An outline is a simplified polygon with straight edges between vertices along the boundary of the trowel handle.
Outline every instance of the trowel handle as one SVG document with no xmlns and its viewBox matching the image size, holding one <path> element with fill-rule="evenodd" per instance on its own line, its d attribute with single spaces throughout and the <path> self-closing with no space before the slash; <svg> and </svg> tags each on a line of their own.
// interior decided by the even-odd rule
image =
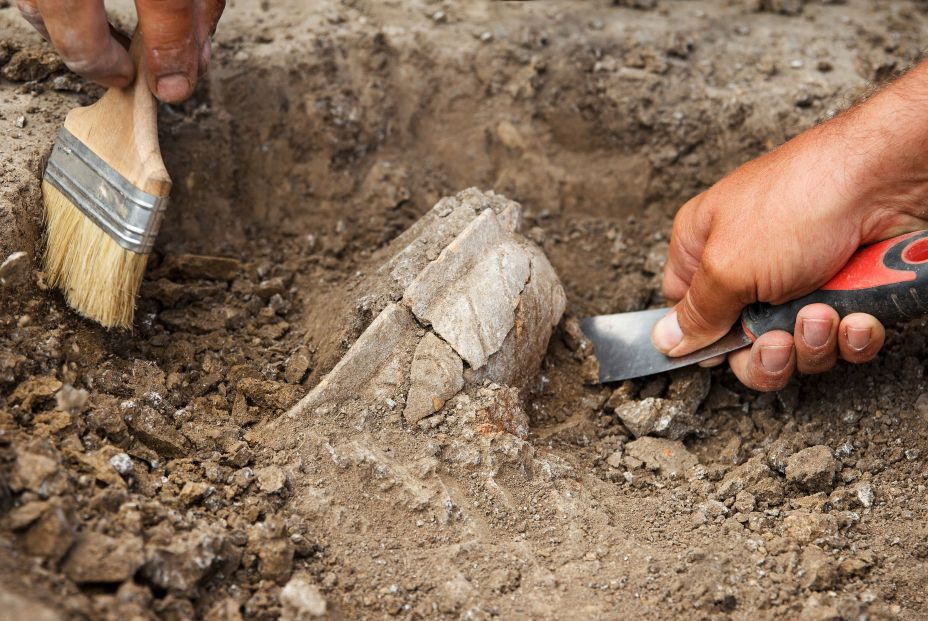
<svg viewBox="0 0 928 621">
<path fill-rule="evenodd" d="M 808 304 L 823 303 L 835 308 L 841 317 L 857 312 L 868 313 L 886 324 L 928 316 L 928 231 L 919 231 L 902 235 L 858 249 L 842 270 L 820 289 L 799 299 L 777 306 L 764 303 L 756 303 L 746 308 L 742 314 L 742 324 L 747 334 L 753 338 L 772 330 L 794 331 L 797 312 Z"/>
</svg>

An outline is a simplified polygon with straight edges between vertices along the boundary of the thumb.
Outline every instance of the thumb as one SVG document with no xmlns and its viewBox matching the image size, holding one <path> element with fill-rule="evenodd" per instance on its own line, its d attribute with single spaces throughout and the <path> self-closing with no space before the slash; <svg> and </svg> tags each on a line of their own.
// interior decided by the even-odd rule
<svg viewBox="0 0 928 621">
<path fill-rule="evenodd" d="M 715 275 L 721 272 L 707 270 L 704 263 L 694 274 L 691 284 L 681 302 L 655 325 L 652 335 L 652 340 L 656 348 L 670 356 L 681 356 L 692 352 L 711 344 L 726 334 L 738 319 L 748 297 L 741 291 Z"/>
<path fill-rule="evenodd" d="M 144 43 L 150 88 L 160 100 L 170 103 L 179 103 L 191 95 L 196 80 L 200 54 L 194 31 L 194 3 L 189 0 L 136 0 L 139 24 Z"/>
</svg>

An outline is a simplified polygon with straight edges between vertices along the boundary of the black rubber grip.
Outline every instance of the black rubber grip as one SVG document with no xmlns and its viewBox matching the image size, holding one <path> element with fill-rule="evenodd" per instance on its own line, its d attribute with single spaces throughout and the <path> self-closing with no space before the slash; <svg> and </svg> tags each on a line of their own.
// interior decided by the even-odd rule
<svg viewBox="0 0 928 621">
<path fill-rule="evenodd" d="M 753 338 L 773 330 L 794 331 L 797 312 L 808 304 L 823 303 L 835 308 L 841 317 L 858 312 L 872 314 L 885 325 L 928 316 L 928 230 L 906 234 L 859 249 L 840 272 L 820 289 L 799 299 L 777 306 L 764 303 L 755 303 L 746 308 L 742 315 L 742 324 L 747 334 Z"/>
</svg>

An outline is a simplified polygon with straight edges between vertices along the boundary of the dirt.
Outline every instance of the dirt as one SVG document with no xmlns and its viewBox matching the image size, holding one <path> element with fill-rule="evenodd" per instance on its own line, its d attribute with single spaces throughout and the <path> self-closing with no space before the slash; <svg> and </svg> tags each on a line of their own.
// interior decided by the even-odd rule
<svg viewBox="0 0 928 621">
<path fill-rule="evenodd" d="M 923 2 L 699 1 L 480 2 L 275 1 L 230 5 L 216 41 L 212 71 L 188 103 L 160 109 L 161 142 L 176 191 L 142 288 L 135 328 L 129 333 L 107 332 L 73 315 L 41 275 L 41 169 L 67 110 L 94 100 L 101 90 L 71 75 L 10 7 L 0 9 L 0 600 L 0 618 L 59 619 L 490 618 L 920 619 L 925 616 L 928 423 L 924 324 L 918 321 L 891 331 L 885 351 L 874 364 L 800 379 L 778 394 L 749 393 L 724 369 L 601 386 L 584 384 L 576 317 L 660 305 L 659 280 L 673 211 L 730 169 L 849 105 L 919 57 L 928 16 Z M 375 317 L 364 285 L 384 260 L 389 243 L 441 199 L 473 185 L 522 203 L 523 231 L 548 255 L 567 293 L 567 313 L 552 338 L 540 371 L 519 391 L 490 383 L 447 401 L 428 424 L 410 424 L 392 399 L 289 417 L 284 413 L 322 380 Z"/>
</svg>

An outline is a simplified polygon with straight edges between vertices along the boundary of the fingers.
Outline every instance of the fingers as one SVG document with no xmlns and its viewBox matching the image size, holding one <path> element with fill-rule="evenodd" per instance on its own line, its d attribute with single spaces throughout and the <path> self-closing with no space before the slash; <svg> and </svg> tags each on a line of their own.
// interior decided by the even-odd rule
<svg viewBox="0 0 928 621">
<path fill-rule="evenodd" d="M 109 87 L 125 87 L 133 80 L 134 67 L 128 53 L 111 35 L 102 0 L 37 0 L 33 3 L 28 0 L 20 4 L 20 10 L 34 26 L 37 13 L 41 18 L 48 38 L 58 50 L 65 64 L 74 72 Z"/>
<path fill-rule="evenodd" d="M 700 209 L 703 195 L 699 195 L 682 206 L 675 217 L 663 279 L 663 292 L 666 299 L 676 301 L 682 300 L 698 267 L 709 230 L 709 218 L 705 211 Z"/>
<path fill-rule="evenodd" d="M 807 374 L 821 373 L 830 369 L 835 365 L 838 357 L 837 335 L 840 319 L 837 312 L 832 308 L 824 304 L 811 304 L 801 309 L 797 315 L 794 331 L 797 356 L 797 368 L 800 373 Z"/>
<path fill-rule="evenodd" d="M 820 373 L 834 367 L 840 352 L 840 357 L 852 363 L 863 363 L 872 360 L 878 353 L 885 341 L 885 329 L 875 317 L 861 313 L 850 314 L 840 321 L 836 311 L 825 304 L 812 304 L 801 309 L 796 318 L 795 337 L 784 331 L 769 332 L 758 338 L 751 348 L 734 352 L 728 355 L 729 364 L 738 379 L 747 387 L 761 391 L 781 390 L 795 371 L 807 374 Z"/>
<path fill-rule="evenodd" d="M 846 361 L 859 364 L 872 360 L 877 354 L 885 342 L 885 330 L 881 323 L 873 316 L 861 313 L 855 313 L 846 316 L 839 324 L 837 343 L 842 358 Z"/>
<path fill-rule="evenodd" d="M 792 335 L 784 331 L 773 331 L 760 336 L 752 347 L 728 354 L 729 364 L 736 377 L 748 388 L 764 392 L 779 390 L 785 387 L 796 368 L 796 354 Z"/>
<path fill-rule="evenodd" d="M 154 94 L 163 101 L 170 103 L 178 103 L 189 97 L 197 80 L 199 66 L 202 62 L 203 52 L 196 35 L 196 4 L 190 0 L 136 0 L 136 4 L 148 71 L 149 86 Z"/>
</svg>

